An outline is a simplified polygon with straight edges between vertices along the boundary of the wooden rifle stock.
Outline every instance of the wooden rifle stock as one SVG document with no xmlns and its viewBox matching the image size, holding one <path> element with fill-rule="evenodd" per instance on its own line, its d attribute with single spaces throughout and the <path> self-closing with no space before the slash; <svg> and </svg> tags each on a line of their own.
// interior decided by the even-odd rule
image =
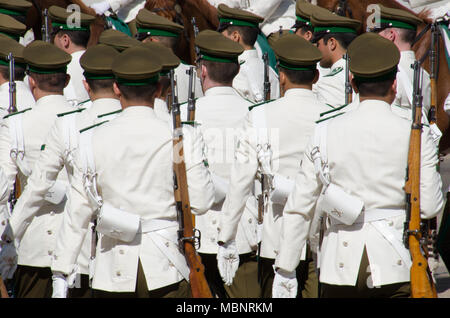
<svg viewBox="0 0 450 318">
<path fill-rule="evenodd" d="M 179 227 L 179 245 L 185 256 L 186 261 L 189 267 L 190 271 L 189 277 L 192 295 L 195 298 L 213 298 L 204 273 L 204 266 L 195 248 L 196 240 L 200 238 L 195 236 L 193 225 L 188 189 L 186 170 L 184 159 L 182 126 L 180 115 L 180 109 L 174 83 L 174 72 L 171 70 L 172 108 L 174 131 L 173 147 L 174 151 L 173 155 L 174 167 L 174 194 L 177 207 Z"/>
<path fill-rule="evenodd" d="M 417 60 L 414 64 L 414 98 L 413 113 L 414 117 L 411 130 L 408 158 L 408 162 L 407 177 L 404 189 L 405 189 L 407 201 L 407 219 L 405 223 L 405 244 L 409 249 L 412 260 L 412 264 L 410 272 L 411 288 L 411 294 L 412 298 L 437 298 L 437 293 L 428 266 L 427 258 L 422 254 L 421 247 L 421 241 L 423 237 L 423 233 L 421 228 L 420 205 L 420 180 L 421 158 L 422 109 L 422 100 L 420 82 L 420 66 Z"/>
</svg>

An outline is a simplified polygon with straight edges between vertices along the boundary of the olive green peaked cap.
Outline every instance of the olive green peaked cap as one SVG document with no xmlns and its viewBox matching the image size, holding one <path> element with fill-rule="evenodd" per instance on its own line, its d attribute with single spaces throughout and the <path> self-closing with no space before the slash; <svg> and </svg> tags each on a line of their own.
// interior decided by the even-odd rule
<svg viewBox="0 0 450 318">
<path fill-rule="evenodd" d="M 8 57 L 10 53 L 12 53 L 16 66 L 19 66 L 25 68 L 26 66 L 24 58 L 23 53 L 25 47 L 23 45 L 12 39 L 7 37 L 0 37 L 0 65 L 5 65 L 9 66 L 9 62 Z"/>
<path fill-rule="evenodd" d="M 273 48 L 276 55 L 280 67 L 292 70 L 312 70 L 316 69 L 317 62 L 321 61 L 322 55 L 319 49 L 314 45 L 308 41 L 294 34 L 287 34 L 274 43 Z"/>
<path fill-rule="evenodd" d="M 195 40 L 195 43 L 200 50 L 200 54 L 199 58 L 202 59 L 216 62 L 233 63 L 238 62 L 238 57 L 245 49 L 239 44 L 227 38 L 220 33 L 212 30 L 206 30 L 199 32 Z"/>
<path fill-rule="evenodd" d="M 87 49 L 83 54 L 80 59 L 80 64 L 84 71 L 84 75 L 86 79 L 110 79 L 114 78 L 112 70 L 112 64 L 114 60 L 120 53 L 115 49 L 109 46 L 102 44 L 98 44 Z"/>
<path fill-rule="evenodd" d="M 67 69 L 67 64 L 69 64 L 72 58 L 71 55 L 65 52 L 54 45 L 40 40 L 35 40 L 26 47 L 25 48 L 23 53 L 26 64 L 27 63 L 29 71 L 36 73 L 44 74 L 61 73 L 66 73 Z"/>
<path fill-rule="evenodd" d="M 306 1 L 302 0 L 297 0 L 296 5 L 296 24 L 293 26 L 297 28 L 304 26 L 311 26 L 311 24 L 310 20 L 313 13 L 314 12 L 318 12 L 323 11 L 328 12 L 330 11 L 326 9 L 310 3 Z"/>
<path fill-rule="evenodd" d="M 112 47 L 120 52 L 121 52 L 128 48 L 140 45 L 141 43 L 137 39 L 133 38 L 122 32 L 117 30 L 109 29 L 102 32 L 99 38 L 99 44 L 104 44 Z"/>
<path fill-rule="evenodd" d="M 223 31 L 223 30 L 229 26 L 247 26 L 251 27 L 258 28 L 260 23 L 264 20 L 264 18 L 247 11 L 235 8 L 231 8 L 224 4 L 219 4 L 218 9 L 218 16 L 220 25 L 219 26 L 219 32 Z"/>
<path fill-rule="evenodd" d="M 136 19 L 137 33 L 146 33 L 149 35 L 158 36 L 177 37 L 184 30 L 183 26 L 173 22 L 164 17 L 158 15 L 144 8 L 137 13 Z"/>
<path fill-rule="evenodd" d="M 112 70 L 119 84 L 130 86 L 138 86 L 147 85 L 155 83 L 159 80 L 159 74 L 162 69 L 162 63 L 160 59 L 147 48 L 140 46 L 126 49 L 115 58 L 112 65 Z"/>
<path fill-rule="evenodd" d="M 349 64 L 350 71 L 353 73 L 355 79 L 362 81 L 379 81 L 390 78 L 395 77 L 397 72 L 397 66 L 400 59 L 400 53 L 397 47 L 390 41 L 382 37 L 375 33 L 364 33 L 356 38 L 349 46 L 347 52 L 350 59 Z"/>
<path fill-rule="evenodd" d="M 11 38 L 18 41 L 21 35 L 23 35 L 26 31 L 26 26 L 12 17 L 8 15 L 1 13 L 0 14 L 0 34 L 2 34 Z"/>
<path fill-rule="evenodd" d="M 173 53 L 171 49 L 161 44 L 154 42 L 146 42 L 141 44 L 141 46 L 151 51 L 152 55 L 156 55 L 161 60 L 162 66 L 162 73 L 166 73 L 172 69 L 176 68 L 181 62 L 179 58 Z"/>
<path fill-rule="evenodd" d="M 404 10 L 391 8 L 386 7 L 380 4 L 378 4 L 380 11 L 380 21 L 374 21 L 379 24 L 379 28 L 377 27 L 374 29 L 395 28 L 402 28 L 407 29 L 416 30 L 418 25 L 420 25 L 423 21 L 410 12 Z"/>
<path fill-rule="evenodd" d="M 32 5 L 32 3 L 28 1 L 22 0 L 0 0 L 0 13 L 6 14 L 12 16 L 24 16 L 26 15 L 27 11 Z"/>
<path fill-rule="evenodd" d="M 61 30 L 82 31 L 89 31 L 91 22 L 95 19 L 95 16 L 90 15 L 83 13 L 79 13 L 80 20 L 79 21 L 79 25 L 70 25 L 77 23 L 76 19 L 74 19 L 75 13 L 69 10 L 68 12 L 65 8 L 53 5 L 49 8 L 48 13 L 52 26 L 53 30 L 57 30 L 57 29 Z"/>
<path fill-rule="evenodd" d="M 344 17 L 340 16 L 329 11 L 321 11 L 314 11 L 311 16 L 311 23 L 314 29 L 314 42 L 318 40 L 325 35 L 329 33 L 352 33 L 356 34 L 361 26 L 361 22 L 357 20 Z"/>
</svg>

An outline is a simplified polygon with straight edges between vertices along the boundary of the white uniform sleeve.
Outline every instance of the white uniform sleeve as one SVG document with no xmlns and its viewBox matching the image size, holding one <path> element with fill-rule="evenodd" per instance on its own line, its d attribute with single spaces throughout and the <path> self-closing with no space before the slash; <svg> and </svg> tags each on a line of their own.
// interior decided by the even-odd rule
<svg viewBox="0 0 450 318">
<path fill-rule="evenodd" d="M 0 197 L 5 198 L 1 203 L 5 203 L 9 196 L 9 193 L 13 188 L 18 169 L 16 165 L 13 161 L 10 156 L 11 144 L 11 140 L 9 127 L 8 123 L 9 123 L 8 119 L 4 119 L 0 125 L 0 167 L 3 171 L 3 172 L 8 184 L 7 189 L 7 193 L 0 193 Z M 2 189 L 4 192 L 5 188 Z"/>
</svg>

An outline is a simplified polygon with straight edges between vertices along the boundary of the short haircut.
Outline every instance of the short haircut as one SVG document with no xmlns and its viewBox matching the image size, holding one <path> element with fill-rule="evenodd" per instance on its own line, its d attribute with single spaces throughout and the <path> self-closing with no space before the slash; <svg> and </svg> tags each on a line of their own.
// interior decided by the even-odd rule
<svg viewBox="0 0 450 318">
<path fill-rule="evenodd" d="M 160 44 L 161 44 L 169 48 L 173 51 L 175 51 L 180 40 L 179 37 L 158 36 L 151 36 L 150 34 L 150 36 L 159 40 Z"/>
<path fill-rule="evenodd" d="M 232 25 L 227 27 L 224 31 L 228 34 L 230 34 L 235 31 L 239 32 L 241 36 L 243 43 L 248 46 L 252 46 L 253 47 L 257 39 L 257 37 L 259 33 L 259 29 L 255 28 L 256 27 L 244 26 L 236 26 Z"/>
<path fill-rule="evenodd" d="M 324 45 L 325 44 L 326 45 L 329 39 L 332 38 L 336 39 L 343 49 L 347 49 L 350 44 L 357 36 L 357 34 L 353 33 L 329 33 L 323 36 Z"/>
<path fill-rule="evenodd" d="M 33 78 L 36 82 L 37 87 L 41 90 L 46 92 L 55 93 L 63 93 L 64 87 L 65 87 L 67 74 L 65 73 L 58 73 L 44 74 L 29 72 L 29 76 Z"/>
<path fill-rule="evenodd" d="M 395 75 L 394 77 L 380 81 L 368 82 L 359 81 L 356 77 L 354 80 L 355 84 L 359 92 L 360 96 L 364 97 L 365 96 L 378 96 L 382 97 L 387 95 L 395 79 Z"/>
<path fill-rule="evenodd" d="M 303 36 L 306 32 L 311 31 L 309 32 L 314 32 L 314 28 L 312 26 L 308 25 L 304 25 L 304 26 L 299 27 L 294 31 L 300 30 L 300 32 Z"/>
<path fill-rule="evenodd" d="M 411 45 L 413 45 L 414 41 L 416 38 L 416 30 L 407 29 L 403 29 L 397 28 L 398 32 L 399 30 L 400 37 L 402 41 Z"/>
<path fill-rule="evenodd" d="M 85 47 L 86 49 L 90 36 L 90 31 L 82 31 L 76 30 L 78 31 L 72 30 L 58 30 L 54 33 L 53 37 L 56 37 L 56 35 L 60 34 L 60 36 L 63 36 L 64 34 L 68 35 L 71 40 L 74 44 L 78 46 Z"/>
<path fill-rule="evenodd" d="M 240 66 L 239 66 L 238 62 L 229 63 L 209 61 L 207 60 L 200 60 L 201 62 L 208 70 L 209 77 L 215 82 L 222 84 L 231 84 L 236 75 L 239 73 Z"/>
<path fill-rule="evenodd" d="M 14 67 L 14 74 L 15 80 L 19 81 L 23 81 L 25 76 L 25 69 L 16 65 Z M 2 76 L 4 78 L 8 80 L 9 78 L 9 68 L 8 66 L 0 65 L 0 73 Z"/>
<path fill-rule="evenodd" d="M 107 92 L 113 92 L 113 84 L 115 81 L 115 79 L 87 79 L 86 77 L 86 81 L 94 94 L 97 93 L 109 91 Z"/>
<path fill-rule="evenodd" d="M 140 86 L 129 86 L 121 84 L 116 82 L 121 93 L 126 100 L 135 101 L 140 101 L 151 102 L 153 103 L 157 89 L 158 88 L 157 83 Z"/>
<path fill-rule="evenodd" d="M 285 74 L 291 83 L 298 85 L 308 85 L 312 84 L 316 74 L 316 70 L 292 70 L 284 68 L 280 66 L 279 67 L 279 71 Z"/>
</svg>

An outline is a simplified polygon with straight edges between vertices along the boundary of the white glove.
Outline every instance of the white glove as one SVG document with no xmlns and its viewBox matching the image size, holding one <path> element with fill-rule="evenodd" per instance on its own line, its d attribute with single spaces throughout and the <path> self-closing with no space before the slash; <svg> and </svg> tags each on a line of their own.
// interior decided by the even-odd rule
<svg viewBox="0 0 450 318">
<path fill-rule="evenodd" d="M 53 290 L 52 294 L 52 298 L 67 298 L 68 284 L 65 276 L 60 272 L 54 272 L 52 276 L 52 286 Z"/>
<path fill-rule="evenodd" d="M 231 285 L 234 277 L 239 266 L 239 256 L 236 245 L 235 241 L 231 241 L 224 244 L 218 248 L 217 259 L 219 272 L 223 280 L 227 286 Z"/>
<path fill-rule="evenodd" d="M 94 3 L 90 5 L 91 8 L 95 10 L 96 14 L 101 15 L 103 15 L 109 8 L 110 10 L 110 5 L 108 1 L 101 1 L 103 2 Z"/>
<path fill-rule="evenodd" d="M 274 267 L 275 275 L 272 288 L 272 298 L 295 298 L 297 294 L 298 283 L 296 277 L 296 271 L 290 272 L 286 271 L 282 269 L 275 270 L 275 265 Z"/>
</svg>

